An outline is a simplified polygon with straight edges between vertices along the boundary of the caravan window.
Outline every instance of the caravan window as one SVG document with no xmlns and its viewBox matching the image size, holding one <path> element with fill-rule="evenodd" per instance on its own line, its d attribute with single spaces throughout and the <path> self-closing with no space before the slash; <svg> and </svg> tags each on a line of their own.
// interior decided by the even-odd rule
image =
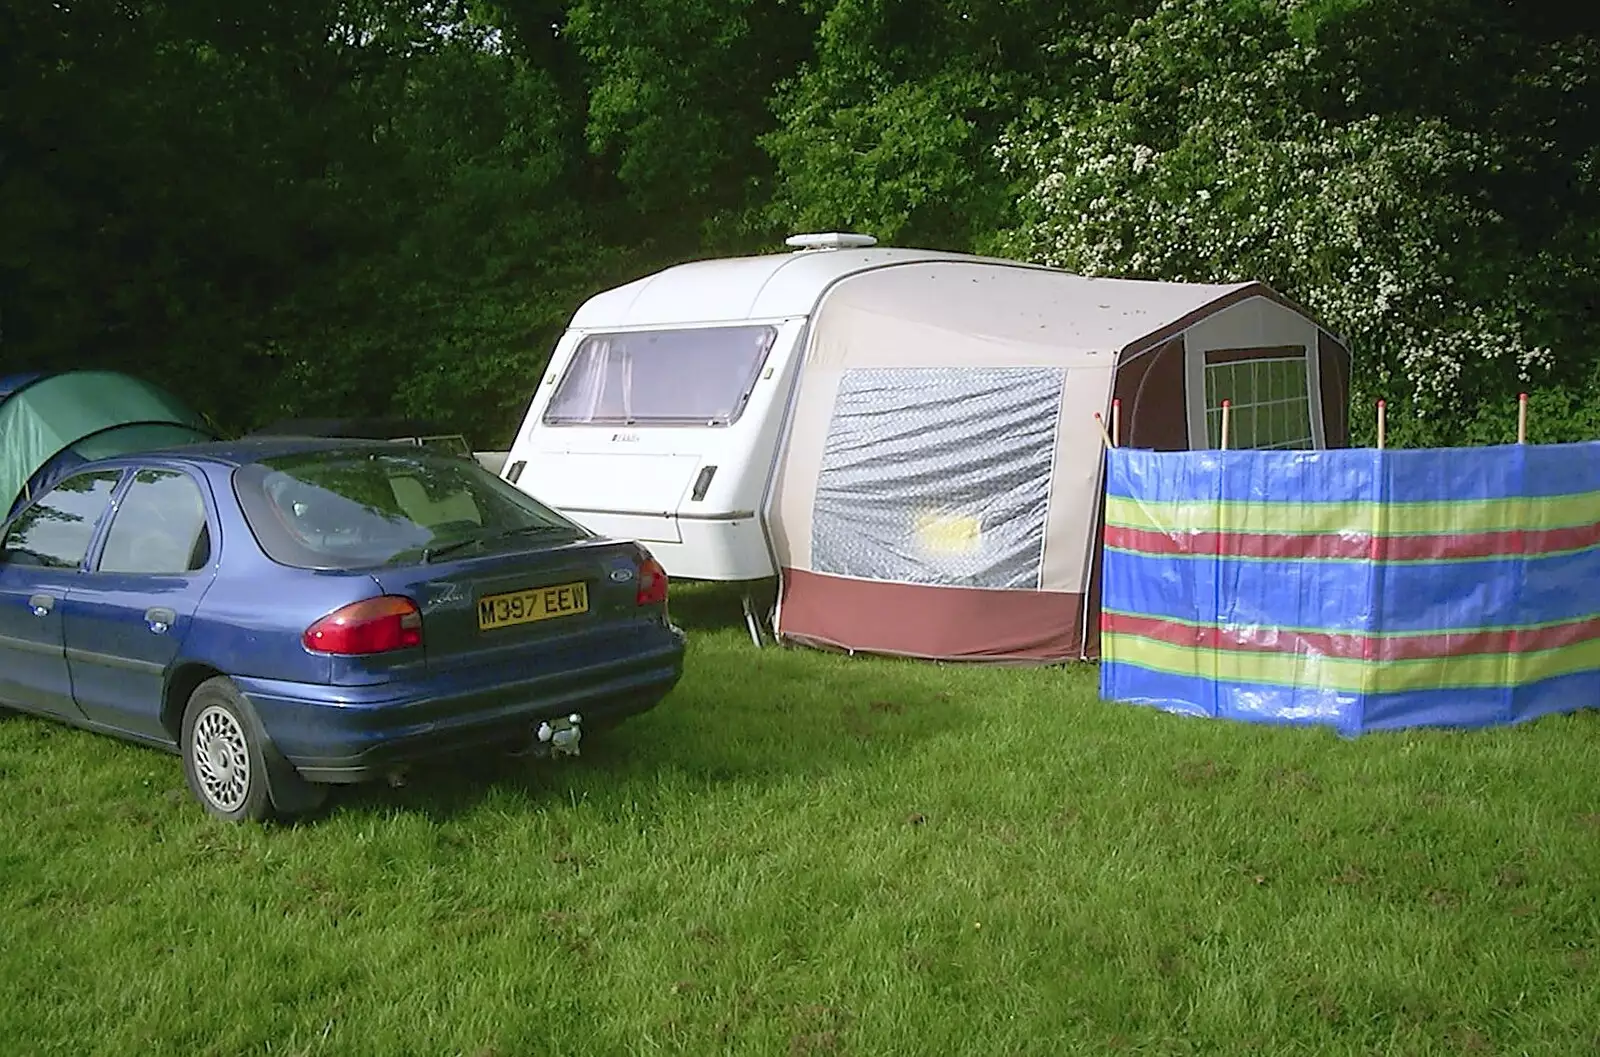
<svg viewBox="0 0 1600 1057">
<path fill-rule="evenodd" d="M 547 424 L 667 424 L 728 425 L 739 418 L 776 338 L 776 327 L 748 325 L 590 335 L 580 344 L 542 419 Z"/>
</svg>

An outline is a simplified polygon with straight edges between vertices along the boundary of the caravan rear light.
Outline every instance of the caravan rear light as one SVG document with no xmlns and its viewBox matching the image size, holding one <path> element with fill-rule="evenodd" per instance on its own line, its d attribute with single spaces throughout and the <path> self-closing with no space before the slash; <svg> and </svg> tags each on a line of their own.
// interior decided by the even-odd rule
<svg viewBox="0 0 1600 1057">
<path fill-rule="evenodd" d="M 422 625 L 420 610 L 410 599 L 398 596 L 381 596 L 342 607 L 319 620 L 306 630 L 302 640 L 305 648 L 315 653 L 347 655 L 370 655 L 417 647 L 422 644 Z"/>
<path fill-rule="evenodd" d="M 663 604 L 667 601 L 668 591 L 668 577 L 664 569 L 653 556 L 645 555 L 640 565 L 636 604 L 642 606 Z"/>
</svg>

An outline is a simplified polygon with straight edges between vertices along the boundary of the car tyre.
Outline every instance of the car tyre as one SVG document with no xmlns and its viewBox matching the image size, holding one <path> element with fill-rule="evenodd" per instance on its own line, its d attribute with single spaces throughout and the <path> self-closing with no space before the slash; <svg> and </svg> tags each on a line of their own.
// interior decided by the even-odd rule
<svg viewBox="0 0 1600 1057">
<path fill-rule="evenodd" d="M 201 683 L 191 695 L 183 716 L 181 746 L 185 778 L 192 794 L 210 815 L 228 822 L 263 821 L 274 816 L 265 751 L 248 704 L 229 678 L 216 676 Z"/>
</svg>

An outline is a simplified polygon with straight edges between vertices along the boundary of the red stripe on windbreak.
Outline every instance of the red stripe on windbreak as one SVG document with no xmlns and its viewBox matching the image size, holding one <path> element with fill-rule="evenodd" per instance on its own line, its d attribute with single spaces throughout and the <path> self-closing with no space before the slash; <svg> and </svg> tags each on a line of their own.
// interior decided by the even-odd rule
<svg viewBox="0 0 1600 1057">
<path fill-rule="evenodd" d="M 1121 549 L 1155 555 L 1217 556 L 1291 560 L 1310 559 L 1376 560 L 1385 562 L 1466 559 L 1568 552 L 1600 545 L 1600 523 L 1548 530 L 1376 537 L 1366 533 L 1332 534 L 1297 534 L 1182 532 L 1171 533 L 1109 525 L 1105 529 L 1105 544 Z"/>
<path fill-rule="evenodd" d="M 1315 631 L 1289 631 L 1271 628 L 1194 625 L 1159 618 L 1107 612 L 1102 619 L 1104 632 L 1141 636 L 1184 648 L 1263 653 L 1281 653 L 1383 662 L 1428 659 L 1453 656 L 1531 652 L 1569 646 L 1600 638 L 1600 618 L 1590 618 L 1541 628 L 1484 630 L 1392 636 L 1373 636 Z"/>
</svg>

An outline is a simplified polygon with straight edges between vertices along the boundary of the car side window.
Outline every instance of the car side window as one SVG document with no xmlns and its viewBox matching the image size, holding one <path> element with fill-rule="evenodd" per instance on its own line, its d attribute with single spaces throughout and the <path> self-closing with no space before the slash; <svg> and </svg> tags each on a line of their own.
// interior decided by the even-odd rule
<svg viewBox="0 0 1600 1057">
<path fill-rule="evenodd" d="M 158 575 L 180 575 L 204 568 L 211 558 L 211 539 L 206 509 L 199 487 L 189 475 L 178 471 L 146 469 L 138 471 L 117 506 L 97 568 L 102 573 Z"/>
<path fill-rule="evenodd" d="M 7 532 L 0 549 L 7 564 L 28 565 L 59 569 L 78 569 L 86 555 L 97 526 L 108 507 L 113 492 L 122 475 L 121 470 L 102 470 L 76 474 L 63 479 L 19 515 Z"/>
</svg>

